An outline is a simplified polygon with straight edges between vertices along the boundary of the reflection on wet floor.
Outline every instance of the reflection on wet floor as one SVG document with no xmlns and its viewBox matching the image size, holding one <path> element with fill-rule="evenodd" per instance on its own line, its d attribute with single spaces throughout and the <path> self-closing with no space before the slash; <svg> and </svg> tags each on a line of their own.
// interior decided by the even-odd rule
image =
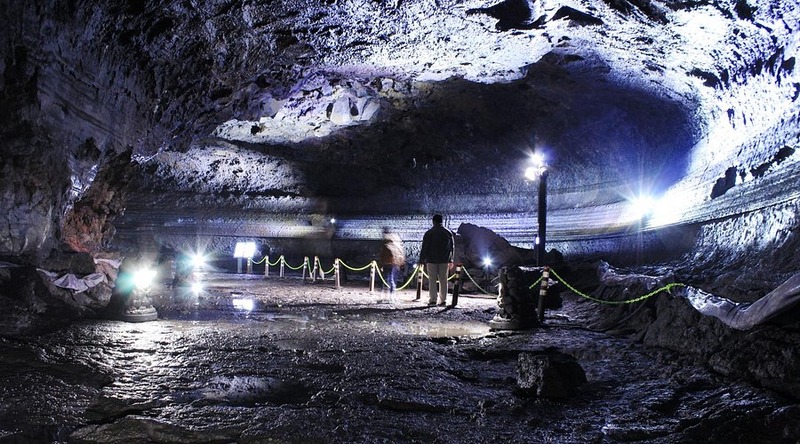
<svg viewBox="0 0 800 444">
<path fill-rule="evenodd" d="M 262 327 L 272 332 L 309 328 L 313 325 L 319 327 L 326 322 L 342 326 L 349 322 L 354 329 L 366 317 L 370 317 L 370 328 L 387 333 L 435 338 L 448 337 L 479 337 L 491 333 L 487 322 L 478 322 L 460 319 L 451 321 L 429 317 L 419 317 L 412 319 L 395 320 L 391 314 L 404 310 L 428 308 L 419 301 L 413 298 L 413 292 L 401 292 L 389 299 L 386 293 L 359 290 L 354 298 L 336 300 L 337 310 L 328 302 L 309 300 L 305 298 L 295 301 L 276 303 L 271 297 L 271 291 L 275 289 L 275 285 L 260 285 L 249 276 L 240 281 L 225 275 L 214 279 L 214 275 L 207 275 L 209 280 L 205 286 L 205 294 L 184 305 L 159 307 L 159 315 L 162 320 L 184 320 L 240 323 L 249 322 L 270 324 Z M 291 288 L 295 291 L 319 291 L 320 287 L 303 288 L 295 281 L 282 281 L 281 292 Z M 491 309 L 495 303 L 493 297 L 484 297 L 473 300 L 484 309 Z M 286 312 L 288 308 L 303 307 L 303 313 Z M 320 289 L 329 293 L 347 290 L 337 290 L 324 286 Z M 249 285 L 246 289 L 231 290 L 235 285 Z M 469 300 L 469 295 L 462 297 L 462 301 Z M 211 299 L 214 308 L 207 308 Z M 446 309 L 434 308 L 440 313 Z"/>
</svg>

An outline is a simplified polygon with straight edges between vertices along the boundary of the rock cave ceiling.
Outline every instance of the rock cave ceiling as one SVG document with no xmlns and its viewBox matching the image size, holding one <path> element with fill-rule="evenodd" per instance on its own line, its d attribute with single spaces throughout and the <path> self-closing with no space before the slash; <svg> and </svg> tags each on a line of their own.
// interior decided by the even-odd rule
<svg viewBox="0 0 800 444">
<path fill-rule="evenodd" d="M 551 169 L 548 193 L 552 239 L 592 236 L 628 223 L 627 199 L 645 193 L 673 200 L 659 205 L 649 223 L 654 226 L 701 222 L 797 200 L 791 181 L 797 170 L 799 80 L 795 69 L 800 13 L 795 2 L 761 1 L 482 1 L 110 1 L 16 2 L 0 1 L 0 13 L 8 26 L 2 33 L 6 153 L 22 153 L 59 167 L 40 175 L 56 195 L 40 204 L 6 205 L 14 213 L 3 237 L 4 251 L 19 252 L 42 245 L 54 230 L 29 228 L 38 224 L 61 226 L 69 244 L 87 249 L 107 241 L 107 222 L 131 232 L 148 226 L 166 230 L 272 237 L 294 236 L 288 227 L 303 213 L 310 222 L 336 216 L 346 220 L 412 220 L 425 226 L 431 211 L 487 226 L 516 241 L 529 238 L 535 224 L 536 186 L 521 176 L 532 150 L 546 152 Z M 13 171 L 38 172 L 35 161 L 4 161 L 5 188 L 24 195 Z M 121 208 L 109 204 L 108 192 L 121 177 L 133 185 Z M 131 166 L 110 159 L 131 146 Z M 357 223 L 340 235 L 358 237 L 365 224 Z M 82 216 L 75 210 L 94 206 Z"/>
</svg>

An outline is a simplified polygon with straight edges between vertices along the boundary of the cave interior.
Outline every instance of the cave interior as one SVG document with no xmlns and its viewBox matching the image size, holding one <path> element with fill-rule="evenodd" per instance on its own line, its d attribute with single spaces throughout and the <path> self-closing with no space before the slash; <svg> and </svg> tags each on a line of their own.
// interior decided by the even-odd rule
<svg viewBox="0 0 800 444">
<path fill-rule="evenodd" d="M 194 253 L 206 254 L 218 273 L 236 273 L 241 264 L 232 254 L 238 242 L 255 242 L 255 259 L 285 257 L 291 264 L 315 256 L 327 267 L 336 258 L 361 266 L 372 260 L 384 226 L 400 234 L 412 264 L 433 214 L 440 213 L 462 247 L 476 226 L 487 230 L 517 254 L 495 258 L 497 267 L 534 266 L 537 238 L 546 230 L 545 261 L 556 261 L 588 293 L 625 299 L 630 288 L 600 278 L 606 265 L 625 275 L 691 286 L 691 294 L 724 299 L 736 311 L 780 292 L 780 312 L 747 333 L 695 312 L 683 297 L 658 302 L 659 313 L 629 327 L 640 332 L 639 342 L 697 357 L 728 377 L 748 380 L 796 400 L 800 398 L 797 314 L 792 277 L 800 270 L 800 199 L 796 179 L 800 166 L 800 73 L 794 69 L 800 42 L 800 6 L 779 0 L 694 1 L 652 0 L 398 0 L 36 1 L 0 0 L 0 172 L 0 304 L 8 314 L 0 317 L 3 337 L 23 337 L 51 330 L 53 318 L 72 321 L 106 314 L 123 287 L 117 277 L 136 267 Z M 101 273 L 106 281 L 83 298 L 53 288 L 37 270 L 80 277 Z M 458 260 L 479 274 L 488 251 L 462 250 Z M 536 156 L 545 158 L 548 182 L 524 174 Z M 610 306 L 596 311 L 609 319 L 630 319 L 629 307 Z"/>
</svg>

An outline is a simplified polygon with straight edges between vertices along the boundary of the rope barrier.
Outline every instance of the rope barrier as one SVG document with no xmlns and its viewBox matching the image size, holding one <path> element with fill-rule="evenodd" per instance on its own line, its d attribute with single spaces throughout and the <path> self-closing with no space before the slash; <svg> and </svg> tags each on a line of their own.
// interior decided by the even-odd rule
<svg viewBox="0 0 800 444">
<path fill-rule="evenodd" d="M 385 280 L 382 274 L 381 269 L 383 267 L 378 267 L 376 264 L 376 273 L 377 275 L 380 279 L 384 286 L 388 288 L 389 286 L 388 282 Z"/>
<path fill-rule="evenodd" d="M 352 271 L 362 271 L 372 266 L 372 265 L 374 261 L 369 263 L 363 267 L 358 268 L 354 268 L 348 265 L 343 261 L 340 260 L 340 264 L 342 265 L 346 268 Z"/>
<path fill-rule="evenodd" d="M 552 269 L 549 271 L 564 285 L 571 291 L 583 298 L 600 303 L 612 305 L 616 305 L 640 302 L 649 298 L 661 292 L 665 291 L 671 294 L 670 290 L 674 287 L 684 287 L 686 284 L 678 283 L 670 283 L 651 292 L 642 296 L 626 300 L 618 301 L 609 301 L 596 298 L 586 294 L 578 290 L 568 283 L 562 278 Z"/>
<path fill-rule="evenodd" d="M 451 275 L 447 278 L 448 281 L 452 281 L 456 277 L 456 273 L 455 273 Z M 424 277 L 429 279 L 429 275 L 423 270 L 422 272 L 423 276 Z"/>
<path fill-rule="evenodd" d="M 289 269 L 294 270 L 296 271 L 301 269 L 306 266 L 307 262 L 305 261 L 300 265 L 296 267 L 291 266 L 289 263 L 284 261 L 284 263 Z"/>
<path fill-rule="evenodd" d="M 418 271 L 420 267 L 414 267 L 413 266 L 414 270 L 411 274 L 406 282 L 401 286 L 396 289 L 398 290 L 402 290 L 406 288 L 413 281 L 414 277 Z"/>
<path fill-rule="evenodd" d="M 616 305 L 640 302 L 663 292 L 671 293 L 673 287 L 686 287 L 681 283 L 669 283 L 642 296 L 620 301 L 610 301 L 597 298 L 587 294 L 577 289 L 564 280 L 555 270 L 549 269 L 555 280 L 580 297 L 603 304 Z M 284 265 L 292 270 L 297 271 L 305 267 L 312 276 L 314 272 L 311 268 L 308 258 L 305 258 L 302 264 L 294 267 L 285 261 L 285 257 L 281 255 L 274 262 L 270 262 L 267 255 L 258 261 L 252 261 L 253 265 L 265 263 L 269 266 Z M 362 271 L 375 266 L 375 272 L 384 286 L 389 286 L 375 260 L 362 267 L 353 267 L 338 259 L 338 264 L 352 271 Z M 429 278 L 423 267 L 415 266 L 413 271 L 408 277 L 405 283 L 396 289 L 401 290 L 406 289 L 415 279 L 418 272 L 425 278 Z M 481 287 L 464 266 L 463 271 L 476 288 L 485 294 L 490 295 L 494 294 Z M 335 273 L 336 268 L 336 261 L 328 271 L 323 270 L 320 261 L 315 258 L 315 265 L 318 264 L 322 275 Z M 528 289 L 532 289 L 541 283 L 544 276 L 540 276 Z M 454 274 L 448 277 L 448 281 L 454 280 L 458 274 Z"/>
<path fill-rule="evenodd" d="M 493 294 L 489 292 L 482 288 L 473 278 L 466 269 L 464 267 L 463 271 L 474 285 L 485 294 L 489 295 Z"/>
</svg>

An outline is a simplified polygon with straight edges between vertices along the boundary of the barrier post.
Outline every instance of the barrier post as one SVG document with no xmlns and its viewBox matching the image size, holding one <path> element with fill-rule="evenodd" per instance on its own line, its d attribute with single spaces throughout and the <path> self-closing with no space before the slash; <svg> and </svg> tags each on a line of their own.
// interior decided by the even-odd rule
<svg viewBox="0 0 800 444">
<path fill-rule="evenodd" d="M 339 260 L 337 257 L 334 261 L 334 272 L 335 288 L 339 289 L 341 285 L 340 286 L 340 281 Z"/>
<path fill-rule="evenodd" d="M 280 259 L 280 263 L 279 276 L 280 278 L 284 278 L 285 276 L 284 272 L 285 264 L 285 260 L 284 256 L 281 256 Z"/>
<path fill-rule="evenodd" d="M 422 271 L 425 267 L 425 265 L 423 264 L 417 264 L 417 297 L 413 299 L 419 300 L 419 299 L 422 294 Z"/>
<path fill-rule="evenodd" d="M 549 282 L 549 267 L 544 266 L 543 271 L 539 294 L 538 307 L 538 317 L 540 322 L 544 322 L 544 299 L 547 293 L 548 286 Z"/>
<path fill-rule="evenodd" d="M 269 277 L 269 268 L 270 264 L 269 261 L 269 257 L 268 255 L 264 257 L 265 263 L 265 272 L 264 276 L 267 277 Z"/>
<path fill-rule="evenodd" d="M 308 264 L 308 257 L 304 257 L 304 260 L 302 266 L 302 277 L 303 281 L 305 281 L 307 272 Z"/>
<path fill-rule="evenodd" d="M 376 266 L 376 262 L 372 261 L 370 265 L 371 265 L 370 270 L 370 292 L 374 292 L 375 288 L 375 282 Z"/>
<path fill-rule="evenodd" d="M 462 263 L 456 263 L 456 271 L 454 281 L 454 285 L 452 297 L 452 302 L 451 307 L 456 307 L 460 290 L 461 282 Z"/>
<path fill-rule="evenodd" d="M 237 258 L 237 273 L 240 274 L 242 273 L 243 258 L 242 257 L 238 257 L 240 258 Z"/>
<path fill-rule="evenodd" d="M 321 280 L 325 281 L 325 272 L 322 266 L 321 262 L 317 256 L 317 260 L 316 258 L 319 267 L 318 270 L 319 275 Z"/>
<path fill-rule="evenodd" d="M 252 274 L 252 260 L 251 258 L 247 258 L 246 268 L 247 272 L 247 274 Z"/>
<path fill-rule="evenodd" d="M 416 285 L 416 295 L 415 300 L 419 300 L 421 296 L 422 287 L 423 281 L 423 272 L 424 264 L 418 264 L 417 282 Z"/>
<path fill-rule="evenodd" d="M 317 273 L 319 260 L 317 256 L 314 256 L 314 260 L 313 267 L 311 273 L 311 278 L 312 282 L 315 282 L 316 280 Z"/>
</svg>

